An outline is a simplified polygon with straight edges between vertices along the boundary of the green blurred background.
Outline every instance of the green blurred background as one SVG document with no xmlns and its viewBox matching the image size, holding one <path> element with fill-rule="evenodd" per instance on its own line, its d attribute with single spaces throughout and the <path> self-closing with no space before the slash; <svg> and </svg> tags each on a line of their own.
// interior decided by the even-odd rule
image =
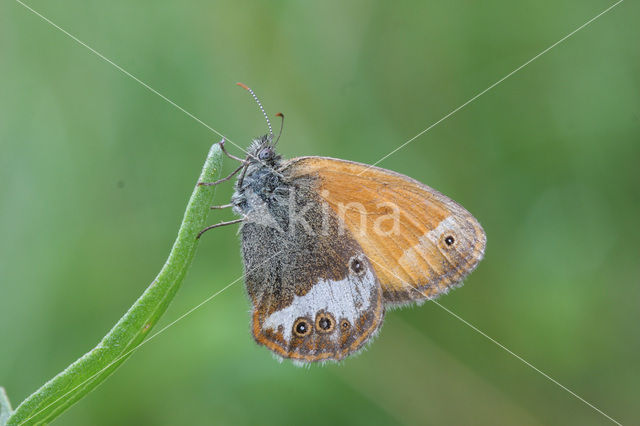
<svg viewBox="0 0 640 426">
<path fill-rule="evenodd" d="M 640 58 L 637 2 L 626 1 L 380 164 L 418 179 L 459 201 L 481 221 L 489 238 L 486 257 L 463 287 L 440 299 L 442 304 L 624 424 L 640 423 L 640 364 L 640 245 Z M 272 116 L 280 110 L 288 117 L 279 150 L 287 157 L 322 154 L 371 164 L 612 4 L 606 1 L 468 1 L 389 2 L 111 1 L 33 1 L 29 5 L 243 147 L 266 128 L 252 99 L 233 83 L 241 81 L 253 87 Z M 15 405 L 97 342 L 151 281 L 165 260 L 209 146 L 219 137 L 14 1 L 0 3 L 0 380 Z M 249 336 L 249 306 L 241 281 L 141 348 L 115 375 L 56 421 L 68 425 L 157 424 L 610 424 L 607 419 L 433 303 L 388 313 L 382 332 L 366 352 L 341 364 L 300 368 L 276 361 Z M 225 228 L 206 234 L 187 279 L 160 325 L 167 324 L 242 274 L 236 229 Z M 217 203 L 226 203 L 232 190 L 229 184 L 216 194 Z M 229 212 L 214 212 L 209 222 L 232 218 Z"/>
</svg>

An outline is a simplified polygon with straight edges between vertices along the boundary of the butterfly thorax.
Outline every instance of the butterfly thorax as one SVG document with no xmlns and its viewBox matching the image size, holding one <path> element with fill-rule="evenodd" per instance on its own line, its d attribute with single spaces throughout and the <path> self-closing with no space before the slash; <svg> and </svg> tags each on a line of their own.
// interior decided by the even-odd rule
<svg viewBox="0 0 640 426">
<path fill-rule="evenodd" d="M 283 162 L 281 156 L 276 153 L 268 134 L 253 141 L 247 152 L 247 164 L 246 171 L 239 176 L 236 182 L 235 189 L 232 199 L 235 214 L 247 217 L 265 208 L 271 209 L 284 202 L 283 196 L 288 194 L 288 187 L 283 176 L 278 170 Z"/>
</svg>

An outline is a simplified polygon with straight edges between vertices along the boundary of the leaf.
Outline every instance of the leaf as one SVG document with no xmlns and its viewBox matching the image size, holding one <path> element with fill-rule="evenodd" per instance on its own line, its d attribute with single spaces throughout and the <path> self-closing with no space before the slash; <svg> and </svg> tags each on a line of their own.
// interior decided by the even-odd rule
<svg viewBox="0 0 640 426">
<path fill-rule="evenodd" d="M 22 402 L 8 418 L 8 425 L 19 425 L 49 423 L 96 387 L 118 368 L 137 348 L 165 311 L 180 286 L 195 253 L 198 233 L 205 225 L 215 191 L 213 186 L 196 186 L 189 201 L 175 242 L 165 264 L 155 279 L 128 311 L 106 335 L 97 346 L 70 365 Z M 221 165 L 222 153 L 219 144 L 214 144 L 211 148 L 202 170 L 199 181 L 208 182 L 215 180 Z M 6 409 L 4 399 L 2 405 L 3 417 Z"/>
</svg>

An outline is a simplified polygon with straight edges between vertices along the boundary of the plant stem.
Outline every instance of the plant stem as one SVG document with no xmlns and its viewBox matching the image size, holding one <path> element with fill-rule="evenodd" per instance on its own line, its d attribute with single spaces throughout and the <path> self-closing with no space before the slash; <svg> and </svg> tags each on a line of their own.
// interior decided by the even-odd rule
<svg viewBox="0 0 640 426">
<path fill-rule="evenodd" d="M 198 232 L 203 228 L 213 200 L 215 187 L 196 185 L 189 202 L 175 242 L 166 263 L 155 279 L 127 312 L 108 333 L 97 346 L 70 365 L 22 402 L 10 416 L 7 425 L 37 424 L 50 422 L 96 387 L 118 368 L 135 350 L 163 314 L 179 288 L 196 251 Z M 217 143 L 211 147 L 198 181 L 205 182 L 213 182 L 219 173 L 222 160 L 222 151 Z M 4 402 L 2 408 L 4 414 Z"/>
</svg>

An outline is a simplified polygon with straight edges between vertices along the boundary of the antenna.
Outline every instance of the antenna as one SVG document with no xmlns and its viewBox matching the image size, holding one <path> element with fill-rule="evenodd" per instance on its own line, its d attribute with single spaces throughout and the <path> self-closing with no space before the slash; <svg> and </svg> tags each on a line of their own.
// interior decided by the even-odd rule
<svg viewBox="0 0 640 426">
<path fill-rule="evenodd" d="M 281 117 L 281 125 L 279 133 L 277 138 L 274 144 L 274 146 L 277 144 L 282 134 L 284 121 L 284 114 L 280 112 L 279 111 L 276 115 L 276 116 Z"/>
<path fill-rule="evenodd" d="M 273 139 L 274 134 L 273 133 L 271 124 L 267 114 L 266 113 L 260 101 L 251 88 L 240 82 L 239 82 L 235 84 L 243 88 L 249 92 L 251 94 L 258 105 L 264 116 L 266 120 L 268 128 L 269 128 L 269 133 L 272 139 Z"/>
</svg>

